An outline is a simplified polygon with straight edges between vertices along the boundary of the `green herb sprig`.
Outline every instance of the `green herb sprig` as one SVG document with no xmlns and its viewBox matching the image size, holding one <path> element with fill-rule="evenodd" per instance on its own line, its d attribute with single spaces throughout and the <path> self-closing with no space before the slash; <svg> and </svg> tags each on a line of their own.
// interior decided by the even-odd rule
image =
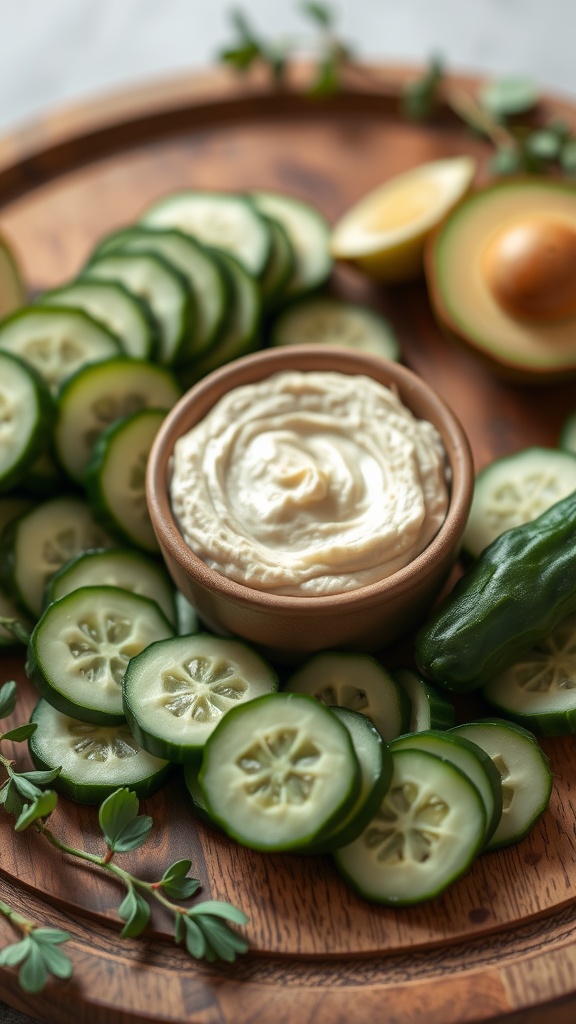
<svg viewBox="0 0 576 1024">
<path fill-rule="evenodd" d="M 414 120 L 425 120 L 434 115 L 442 98 L 470 129 L 490 140 L 496 149 L 489 166 L 492 173 L 501 176 L 522 173 L 540 174 L 561 173 L 568 177 L 576 177 L 576 139 L 567 123 L 555 117 L 542 126 L 523 122 L 519 119 L 533 114 L 540 100 L 540 94 L 537 84 L 529 78 L 511 77 L 498 78 L 488 82 L 475 95 L 447 81 L 441 61 L 434 57 L 424 75 L 406 85 L 402 92 L 401 109 L 405 116 Z"/>
<path fill-rule="evenodd" d="M 242 74 L 257 65 L 265 67 L 278 85 L 284 80 L 291 59 L 304 52 L 313 54 L 314 60 L 314 71 L 312 79 L 306 89 L 307 95 L 319 97 L 331 95 L 340 89 L 342 69 L 352 58 L 352 48 L 341 40 L 336 31 L 336 17 L 331 7 L 324 3 L 307 0 L 299 5 L 302 13 L 315 29 L 315 36 L 310 36 L 269 41 L 263 38 L 253 27 L 246 15 L 239 9 L 232 10 L 230 17 L 235 34 L 234 42 L 219 52 L 218 59 Z"/>
<path fill-rule="evenodd" d="M 495 152 L 490 163 L 490 172 L 500 176 L 520 173 L 543 174 L 561 174 L 576 179 L 576 135 L 564 121 L 554 118 L 542 126 L 523 122 L 519 119 L 534 112 L 541 100 L 537 83 L 526 77 L 500 77 L 487 82 L 476 95 L 455 86 L 447 79 L 442 58 L 434 55 L 423 75 L 405 84 L 401 94 L 400 109 L 405 118 L 418 121 L 428 120 L 436 114 L 442 102 L 446 103 L 471 130 L 482 135 L 494 145 Z M 305 91 L 311 96 L 326 96 L 336 93 L 342 88 L 344 71 L 361 73 L 364 80 L 369 77 L 369 69 L 354 61 L 353 48 L 337 35 L 334 10 L 323 2 L 304 2 L 299 5 L 300 10 L 315 26 L 317 33 L 315 40 L 265 40 L 254 28 L 241 10 L 232 10 L 231 19 L 236 35 L 232 45 L 221 50 L 217 59 L 240 72 L 246 72 L 256 65 L 266 67 L 277 85 L 285 78 L 291 60 L 303 51 L 313 54 L 313 77 Z"/>
<path fill-rule="evenodd" d="M 183 943 L 192 957 L 213 962 L 218 960 L 233 963 L 238 955 L 248 951 L 248 943 L 230 925 L 246 925 L 248 918 L 238 907 L 222 901 L 209 900 L 185 908 L 178 902 L 190 899 L 202 887 L 199 880 L 188 875 L 193 863 L 186 859 L 178 860 L 169 866 L 158 880 L 150 882 L 128 871 L 113 860 L 116 855 L 136 850 L 146 842 L 154 825 L 151 816 L 139 814 L 138 797 L 126 787 L 116 790 L 100 806 L 98 818 L 106 850 L 99 856 L 63 843 L 46 823 L 58 803 L 57 793 L 46 787 L 60 774 L 61 768 L 45 771 L 18 771 L 13 761 L 0 752 L 0 764 L 6 777 L 0 789 L 0 807 L 15 819 L 14 829 L 20 831 L 32 826 L 55 848 L 107 872 L 124 886 L 125 894 L 118 908 L 118 915 L 124 923 L 120 936 L 128 938 L 138 937 L 150 922 L 152 900 L 160 904 L 172 915 L 175 943 Z M 35 993 L 41 991 L 51 975 L 59 979 L 70 978 L 73 968 L 71 960 L 59 947 L 71 937 L 66 931 L 37 925 L 0 899 L 0 913 L 20 932 L 21 938 L 0 951 L 0 966 L 19 967 L 18 979 L 23 990 Z M 11 679 L 0 687 L 0 720 L 15 712 L 17 700 L 17 683 Z M 0 733 L 0 744 L 5 741 L 20 742 L 27 740 L 37 728 L 36 723 L 27 723 Z"/>
<path fill-rule="evenodd" d="M 99 822 L 107 849 L 103 855 L 96 855 L 74 848 L 63 842 L 44 824 L 38 823 L 39 832 L 57 849 L 95 865 L 111 874 L 125 886 L 126 894 L 119 907 L 119 916 L 125 923 L 120 937 L 137 937 L 149 923 L 151 912 L 150 899 L 154 899 L 170 912 L 173 918 L 175 942 L 180 943 L 184 939 L 187 950 L 193 957 L 210 961 L 221 960 L 234 963 L 237 954 L 248 952 L 248 943 L 227 925 L 227 921 L 243 926 L 249 919 L 240 909 L 228 903 L 209 900 L 189 908 L 181 907 L 173 899 L 186 900 L 196 893 L 201 883 L 187 874 L 192 866 L 190 860 L 179 860 L 170 865 L 159 879 L 153 882 L 139 878 L 113 861 L 114 855 L 139 849 L 148 838 L 154 822 L 150 816 L 139 814 L 139 802 L 137 796 L 127 788 L 117 790 L 104 801 L 99 809 Z"/>
</svg>

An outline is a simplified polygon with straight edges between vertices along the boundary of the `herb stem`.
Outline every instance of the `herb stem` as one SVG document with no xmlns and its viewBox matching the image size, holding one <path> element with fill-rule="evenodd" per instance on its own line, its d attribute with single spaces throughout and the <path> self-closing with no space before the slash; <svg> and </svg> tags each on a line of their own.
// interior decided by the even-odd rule
<svg viewBox="0 0 576 1024">
<path fill-rule="evenodd" d="M 36 826 L 39 832 L 58 850 L 93 864 L 114 875 L 125 884 L 127 888 L 133 887 L 147 892 L 166 908 L 172 912 L 182 912 L 182 907 L 166 898 L 156 883 L 146 881 L 135 876 L 118 865 L 111 860 L 112 851 L 108 851 L 106 855 L 102 856 L 91 854 L 86 851 L 75 848 L 58 839 L 48 827 L 40 822 L 36 822 Z"/>
<path fill-rule="evenodd" d="M 33 930 L 35 926 L 34 922 L 31 921 L 21 915 L 2 900 L 0 898 L 0 913 L 4 916 L 17 928 L 25 935 Z"/>
</svg>

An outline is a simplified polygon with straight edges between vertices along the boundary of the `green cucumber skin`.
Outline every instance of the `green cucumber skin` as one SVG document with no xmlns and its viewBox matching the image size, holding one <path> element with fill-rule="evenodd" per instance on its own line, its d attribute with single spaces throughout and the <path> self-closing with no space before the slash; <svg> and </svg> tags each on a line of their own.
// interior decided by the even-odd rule
<svg viewBox="0 0 576 1024">
<path fill-rule="evenodd" d="M 25 484 L 28 472 L 36 458 L 44 453 L 51 442 L 52 434 L 56 418 L 56 404 L 44 380 L 36 369 L 23 359 L 9 352 L 1 352 L 1 358 L 22 368 L 23 373 L 29 377 L 34 393 L 34 399 L 36 404 L 37 420 L 36 425 L 30 436 L 26 450 L 22 452 L 20 460 L 6 473 L 0 481 L 0 494 L 4 494 L 18 485 Z"/>
<path fill-rule="evenodd" d="M 88 805 L 98 805 L 108 796 L 121 786 L 120 782 L 108 786 L 104 783 L 96 785 L 76 783 L 68 777 L 59 774 L 49 786 L 65 797 L 76 803 Z M 130 782 L 129 787 L 140 799 L 145 799 L 157 791 L 167 780 L 174 770 L 174 766 L 168 763 L 164 769 L 136 782 Z M 30 756 L 35 768 L 39 770 L 51 770 L 55 766 L 48 763 L 38 755 L 33 746 L 33 735 L 29 743 Z"/>
<path fill-rule="evenodd" d="M 576 609 L 576 492 L 552 506 L 537 519 L 506 531 L 487 547 L 462 577 L 434 615 L 420 628 L 415 644 L 417 665 L 426 677 L 441 686 L 457 692 L 468 692 L 478 689 L 515 660 L 517 656 L 536 644 L 550 633 L 560 621 Z"/>
<path fill-rule="evenodd" d="M 25 667 L 25 672 L 27 676 L 34 684 L 40 696 L 63 714 L 70 716 L 70 701 L 61 696 L 59 692 L 46 681 L 36 649 L 36 629 L 34 629 L 27 649 Z M 117 714 L 96 709 L 88 709 L 82 708 L 82 720 L 97 725 L 123 725 L 126 720 L 124 714 Z"/>
</svg>

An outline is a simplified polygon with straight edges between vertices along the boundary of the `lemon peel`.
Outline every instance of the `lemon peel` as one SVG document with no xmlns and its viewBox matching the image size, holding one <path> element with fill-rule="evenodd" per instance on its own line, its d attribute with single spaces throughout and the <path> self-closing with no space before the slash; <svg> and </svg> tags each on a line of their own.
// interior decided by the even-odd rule
<svg viewBox="0 0 576 1024">
<path fill-rule="evenodd" d="M 346 212 L 333 228 L 331 236 L 331 250 L 334 257 L 354 264 L 369 275 L 379 280 L 394 283 L 411 279 L 422 273 L 424 244 L 428 236 L 469 189 L 476 171 L 476 162 L 471 156 L 462 156 L 425 163 L 393 178 L 366 195 Z"/>
</svg>

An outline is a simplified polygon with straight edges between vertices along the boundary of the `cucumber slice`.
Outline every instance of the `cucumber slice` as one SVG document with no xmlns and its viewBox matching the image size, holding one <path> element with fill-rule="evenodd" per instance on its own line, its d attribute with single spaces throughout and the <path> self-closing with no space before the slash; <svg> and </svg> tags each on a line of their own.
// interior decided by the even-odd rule
<svg viewBox="0 0 576 1024">
<path fill-rule="evenodd" d="M 348 728 L 360 768 L 361 785 L 359 794 L 355 803 L 346 816 L 324 840 L 322 840 L 307 852 L 324 853 L 353 842 L 364 830 L 379 808 L 391 782 L 393 771 L 393 763 L 390 751 L 372 722 L 363 714 L 340 707 L 331 707 L 332 713 Z"/>
<path fill-rule="evenodd" d="M 61 766 L 61 770 L 50 786 L 75 802 L 86 804 L 99 804 L 119 787 L 129 787 L 140 799 L 149 796 L 163 784 L 172 770 L 171 765 L 154 757 L 141 749 L 131 735 L 125 723 L 118 726 L 100 726 L 80 721 L 61 713 L 41 698 L 30 719 L 38 727 L 29 740 L 30 754 L 35 768 L 47 771 Z"/>
<path fill-rule="evenodd" d="M 78 497 L 61 497 L 47 500 L 16 519 L 6 529 L 1 537 L 0 558 L 1 582 L 9 594 L 13 597 L 35 618 L 41 613 L 46 586 L 49 580 L 63 564 L 86 549 L 115 546 L 110 537 L 95 520 L 87 503 Z"/>
<path fill-rule="evenodd" d="M 548 759 L 541 749 L 534 735 L 520 726 L 498 719 L 484 719 L 455 727 L 454 733 L 469 739 L 485 750 L 492 759 L 501 776 L 503 793 L 503 808 L 500 822 L 486 849 L 491 850 L 518 842 L 527 835 L 548 807 L 553 781 Z"/>
<path fill-rule="evenodd" d="M 4 318 L 24 305 L 26 300 L 26 295 L 20 269 L 13 253 L 6 239 L 0 236 L 0 318 Z"/>
<path fill-rule="evenodd" d="M 500 821 L 503 805 L 502 784 L 500 774 L 491 759 L 481 747 L 459 734 L 442 732 L 438 730 L 429 730 L 399 737 L 392 742 L 390 747 L 391 751 L 402 749 L 416 749 L 423 750 L 449 761 L 461 770 L 475 786 L 481 797 L 486 813 L 486 829 L 485 842 L 489 841 Z"/>
<path fill-rule="evenodd" d="M 81 587 L 90 586 L 112 586 L 127 590 L 156 601 L 164 615 L 173 626 L 177 621 L 176 593 L 170 577 L 162 566 L 142 553 L 132 550 L 114 548 L 83 552 L 61 567 L 49 582 L 45 594 L 45 606 Z"/>
<path fill-rule="evenodd" d="M 403 749 L 393 752 L 394 773 L 390 788 L 373 820 L 355 842 L 335 852 L 334 857 L 337 868 L 357 892 L 371 901 L 393 905 L 410 905 L 436 897 L 468 870 L 483 844 L 486 822 L 484 807 L 476 788 L 454 764 L 421 750 Z"/>
<path fill-rule="evenodd" d="M 110 533 L 116 535 L 121 542 L 134 545 L 148 552 L 159 552 L 159 547 L 148 510 L 145 485 L 146 468 L 151 448 L 160 427 L 166 415 L 166 410 L 143 409 L 110 425 L 97 439 L 84 473 L 84 482 L 88 499 L 94 513 Z"/>
<path fill-rule="evenodd" d="M 47 386 L 37 372 L 23 360 L 7 352 L 0 351 L 0 492 L 6 492 L 22 482 L 35 459 L 42 453 L 50 439 L 55 417 L 55 406 Z"/>
<path fill-rule="evenodd" d="M 205 245 L 218 248 L 235 257 L 251 276 L 257 277 L 263 272 L 268 260 L 271 243 L 270 231 L 267 223 L 246 197 L 229 193 L 189 190 L 170 195 L 158 201 L 146 211 L 141 221 L 142 226 L 154 228 L 174 228 L 192 236 Z"/>
<path fill-rule="evenodd" d="M 119 282 L 135 295 L 147 302 L 159 327 L 159 340 L 156 355 L 157 361 L 166 366 L 171 366 L 180 359 L 192 330 L 196 314 L 194 299 L 186 279 L 175 266 L 158 254 L 144 251 L 128 253 L 112 253 L 95 258 L 82 272 L 85 278 Z"/>
<path fill-rule="evenodd" d="M 90 280 L 81 277 L 65 286 L 46 292 L 39 298 L 42 305 L 53 305 L 83 310 L 96 320 L 104 324 L 109 331 L 116 336 L 123 351 L 129 356 L 140 359 L 149 359 L 155 351 L 159 336 L 159 329 L 148 305 L 118 282 Z"/>
<path fill-rule="evenodd" d="M 261 657 L 240 641 L 200 633 L 154 643 L 130 662 L 123 681 L 124 712 L 133 734 L 144 748 L 155 755 L 180 763 L 200 756 L 208 738 L 229 710 L 245 702 L 277 690 L 278 682 L 276 673 Z"/>
<path fill-rule="evenodd" d="M 283 299 L 294 299 L 320 287 L 328 278 L 332 269 L 332 259 L 329 246 L 330 234 L 329 224 L 319 211 L 304 201 L 275 192 L 265 191 L 255 191 L 251 196 L 257 210 L 264 215 L 274 218 L 284 227 L 292 247 L 295 260 L 295 268 L 291 279 L 284 291 Z"/>
<path fill-rule="evenodd" d="M 271 246 L 269 258 L 260 281 L 260 286 L 264 307 L 268 310 L 275 308 L 281 301 L 295 271 L 295 256 L 286 230 L 282 224 L 273 218 L 265 217 L 271 233 Z"/>
<path fill-rule="evenodd" d="M 387 670 L 371 655 L 341 652 L 322 652 L 313 656 L 298 670 L 290 676 L 285 686 L 285 691 L 308 694 L 329 707 L 334 705 L 360 712 L 370 719 L 385 741 L 389 741 L 407 730 L 410 711 L 409 701 L 405 693 Z"/>
<path fill-rule="evenodd" d="M 200 787 L 209 813 L 229 836 L 246 846 L 268 852 L 301 851 L 328 832 L 345 816 L 356 800 L 360 784 L 359 766 L 348 730 L 325 706 L 305 695 L 290 693 L 277 693 L 258 698 L 228 711 L 206 742 L 199 778 Z"/>
<path fill-rule="evenodd" d="M 482 692 L 487 701 L 505 718 L 510 718 L 537 734 L 551 736 L 563 735 L 576 733 L 576 615 L 572 615 L 560 623 L 548 637 L 484 686 Z"/>
<path fill-rule="evenodd" d="M 258 345 L 261 314 L 261 295 L 257 284 L 238 261 L 228 254 L 211 250 L 213 256 L 220 266 L 228 283 L 229 297 L 229 307 L 225 324 L 218 340 L 206 355 L 182 368 L 181 377 L 187 387 L 194 382 L 218 367 L 253 350 Z"/>
<path fill-rule="evenodd" d="M 173 629 L 155 601 L 129 591 L 107 586 L 91 586 L 78 589 L 49 605 L 34 628 L 29 644 L 26 667 L 27 674 L 36 684 L 42 696 L 61 712 L 88 723 L 116 725 L 124 721 L 122 702 L 122 679 L 130 659 L 142 651 L 150 643 L 173 636 Z"/>
<path fill-rule="evenodd" d="M 81 366 L 117 355 L 120 348 L 118 339 L 103 326 L 80 310 L 38 305 L 28 307 L 6 319 L 0 326 L 0 349 L 18 356 L 34 367 L 47 384 L 50 390 L 55 393 L 63 381 L 77 371 Z"/>
<path fill-rule="evenodd" d="M 463 544 L 467 551 L 475 557 L 504 531 L 534 520 L 554 504 L 576 490 L 576 454 L 552 448 L 532 447 L 512 455 L 497 459 L 480 472 L 476 479 L 474 495 L 467 525 L 463 537 Z"/>
<path fill-rule="evenodd" d="M 427 730 L 446 730 L 455 725 L 455 707 L 440 690 L 414 670 L 407 668 L 400 667 L 393 670 L 392 675 L 404 690 L 409 698 L 411 709 L 407 730 L 411 733 Z"/>
<path fill-rule="evenodd" d="M 227 288 L 221 269 L 205 248 L 189 235 L 173 229 L 161 230 L 137 226 L 121 230 L 106 238 L 97 250 L 97 256 L 114 252 L 129 252 L 150 251 L 162 256 L 177 268 L 187 280 L 195 299 L 196 309 L 195 323 L 182 351 L 182 359 L 187 360 L 204 353 L 215 341 L 223 325 L 227 302 Z"/>
<path fill-rule="evenodd" d="M 114 422 L 131 413 L 144 408 L 171 408 L 182 394 L 182 388 L 170 369 L 122 356 L 81 370 L 66 382 L 58 396 L 58 415 L 54 435 L 56 451 L 61 464 L 72 479 L 81 481 L 95 442 L 104 429 Z"/>
<path fill-rule="evenodd" d="M 560 437 L 560 448 L 576 454 L 576 408 L 567 416 L 562 426 Z"/>
<path fill-rule="evenodd" d="M 271 345 L 278 346 L 297 344 L 332 345 L 377 355 L 397 362 L 400 358 L 400 347 L 390 323 L 369 307 L 337 298 L 312 296 L 292 303 L 278 315 L 271 328 Z"/>
</svg>

